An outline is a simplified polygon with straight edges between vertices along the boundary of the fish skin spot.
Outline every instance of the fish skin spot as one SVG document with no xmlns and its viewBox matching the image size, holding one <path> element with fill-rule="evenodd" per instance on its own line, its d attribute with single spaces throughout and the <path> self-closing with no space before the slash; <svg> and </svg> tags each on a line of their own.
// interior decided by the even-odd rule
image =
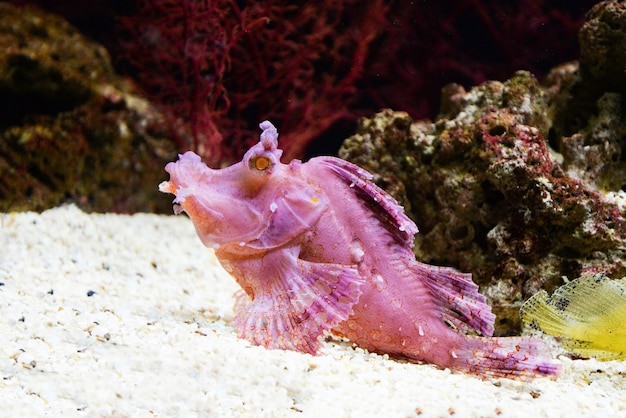
<svg viewBox="0 0 626 418">
<path fill-rule="evenodd" d="M 342 296 L 339 296 L 338 301 L 339 304 L 344 305 L 352 304 L 353 301 L 352 300 L 349 296 L 344 295 L 340 295 Z"/>
<path fill-rule="evenodd" d="M 352 330 L 355 330 L 359 328 L 359 325 L 357 321 L 352 319 L 350 319 L 346 321 L 348 328 Z"/>
<path fill-rule="evenodd" d="M 373 276 L 372 281 L 376 290 L 380 292 L 384 291 L 387 287 L 387 282 L 383 276 L 378 274 L 377 274 Z"/>
<path fill-rule="evenodd" d="M 328 321 L 328 315 L 325 313 L 327 312 L 319 312 L 317 315 L 319 321 L 323 323 L 327 323 Z"/>
<path fill-rule="evenodd" d="M 349 284 L 349 287 L 351 292 L 355 292 L 359 290 L 359 284 L 353 282 Z"/>
<path fill-rule="evenodd" d="M 362 262 L 364 258 L 365 254 L 365 253 L 361 247 L 355 245 L 353 249 L 351 254 L 352 256 L 352 261 L 357 264 Z"/>
<path fill-rule="evenodd" d="M 315 287 L 325 294 L 328 295 L 332 294 L 333 290 L 325 281 L 321 280 L 317 280 L 315 283 Z"/>
<path fill-rule="evenodd" d="M 380 341 L 382 338 L 382 332 L 378 330 L 374 330 L 370 332 L 370 337 L 371 337 L 373 341 Z"/>
<path fill-rule="evenodd" d="M 425 329 L 425 324 L 422 323 L 425 321 L 417 321 L 415 322 L 414 323 L 414 328 L 418 331 L 418 335 L 421 337 L 425 336 L 425 332 L 424 327 Z"/>
<path fill-rule="evenodd" d="M 315 299 L 315 295 L 307 289 L 305 288 L 299 288 L 295 295 L 293 299 L 302 303 L 303 306 L 307 307 L 311 305 L 314 301 Z"/>
<path fill-rule="evenodd" d="M 327 283 L 335 285 L 339 283 L 340 281 L 340 275 L 338 275 L 336 276 L 329 277 L 326 281 L 327 281 Z"/>
</svg>

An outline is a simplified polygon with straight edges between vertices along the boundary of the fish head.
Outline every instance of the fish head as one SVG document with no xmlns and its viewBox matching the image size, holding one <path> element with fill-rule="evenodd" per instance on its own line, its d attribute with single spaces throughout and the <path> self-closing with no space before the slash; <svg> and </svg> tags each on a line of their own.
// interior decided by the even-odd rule
<svg viewBox="0 0 626 418">
<path fill-rule="evenodd" d="M 299 167 L 302 163 L 297 159 L 286 165 L 279 161 L 283 151 L 278 149 L 277 132 L 273 125 L 267 121 L 260 124 L 262 131 L 260 141 L 247 151 L 240 162 L 224 169 L 213 169 L 206 166 L 198 155 L 190 151 L 180 155 L 178 161 L 167 164 L 165 168 L 171 179 L 159 185 L 159 191 L 175 194 L 174 213 L 186 212 L 193 222 L 199 237 L 206 246 L 217 248 L 229 244 L 236 244 L 243 252 L 245 248 L 268 248 L 279 245 L 310 227 L 322 211 L 322 201 L 307 181 L 302 178 Z"/>
</svg>

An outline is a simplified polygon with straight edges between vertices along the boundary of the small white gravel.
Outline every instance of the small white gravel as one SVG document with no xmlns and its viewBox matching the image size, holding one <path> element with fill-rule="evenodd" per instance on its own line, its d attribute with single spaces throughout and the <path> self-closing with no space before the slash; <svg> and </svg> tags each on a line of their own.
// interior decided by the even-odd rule
<svg viewBox="0 0 626 418">
<path fill-rule="evenodd" d="M 418 416 L 501 417 L 626 417 L 626 363 L 561 359 L 564 373 L 558 380 L 538 379 L 528 384 L 508 380 L 486 381 L 426 365 L 411 364 L 368 353 L 345 342 L 334 340 L 327 342 L 320 357 L 254 347 L 234 336 L 232 304 L 237 285 L 221 268 L 210 251 L 202 246 L 189 220 L 183 216 L 86 214 L 71 205 L 42 213 L 0 214 L 0 416 L 168 417 L 318 417 L 413 417 Z"/>
</svg>

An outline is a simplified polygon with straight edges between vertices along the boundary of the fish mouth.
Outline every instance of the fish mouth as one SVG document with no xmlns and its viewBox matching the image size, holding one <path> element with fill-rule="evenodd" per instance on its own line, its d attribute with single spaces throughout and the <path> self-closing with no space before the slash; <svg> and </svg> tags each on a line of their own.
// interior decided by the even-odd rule
<svg viewBox="0 0 626 418">
<path fill-rule="evenodd" d="M 163 181 L 158 185 L 158 189 L 160 192 L 174 194 L 176 190 L 174 185 L 169 181 Z"/>
<path fill-rule="evenodd" d="M 215 230 L 220 221 L 224 216 L 219 212 L 214 209 L 196 194 L 195 187 L 191 186 L 187 187 L 181 187 L 177 188 L 171 181 L 164 181 L 159 186 L 159 191 L 166 193 L 174 194 L 175 198 L 173 201 L 173 210 L 176 215 L 185 212 L 194 219 L 201 219 L 202 230 L 204 234 L 208 234 Z"/>
<path fill-rule="evenodd" d="M 163 193 L 167 193 L 177 195 L 177 190 L 173 183 L 169 181 L 164 181 L 159 184 L 158 189 L 159 191 Z M 181 205 L 176 202 L 178 198 L 177 196 L 174 201 L 173 208 L 175 214 L 178 215 L 184 210 Z"/>
</svg>

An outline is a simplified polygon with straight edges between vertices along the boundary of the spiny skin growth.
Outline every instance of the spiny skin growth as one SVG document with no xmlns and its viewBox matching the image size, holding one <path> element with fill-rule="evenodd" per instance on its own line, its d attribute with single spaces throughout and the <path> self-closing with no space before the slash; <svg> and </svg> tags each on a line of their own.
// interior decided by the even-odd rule
<svg viewBox="0 0 626 418">
<path fill-rule="evenodd" d="M 213 249 L 225 269 L 235 278 L 247 296 L 249 303 L 238 303 L 235 321 L 239 336 L 257 345 L 316 354 L 322 345 L 321 338 L 327 331 L 341 335 L 366 349 L 488 377 L 528 378 L 558 374 L 560 368 L 548 358 L 547 349 L 540 340 L 520 337 L 492 338 L 494 316 L 469 275 L 450 268 L 430 266 L 416 261 L 411 249 L 417 228 L 394 199 L 372 182 L 370 173 L 346 161 L 332 157 L 316 157 L 305 163 L 295 160 L 283 165 L 275 127 L 267 121 L 260 125 L 263 130 L 259 142 L 246 152 L 241 162 L 220 170 L 209 169 L 194 152 L 187 152 L 165 167 L 171 178 L 160 185 L 160 191 L 175 194 L 175 212 L 189 215 L 202 242 Z"/>
</svg>

